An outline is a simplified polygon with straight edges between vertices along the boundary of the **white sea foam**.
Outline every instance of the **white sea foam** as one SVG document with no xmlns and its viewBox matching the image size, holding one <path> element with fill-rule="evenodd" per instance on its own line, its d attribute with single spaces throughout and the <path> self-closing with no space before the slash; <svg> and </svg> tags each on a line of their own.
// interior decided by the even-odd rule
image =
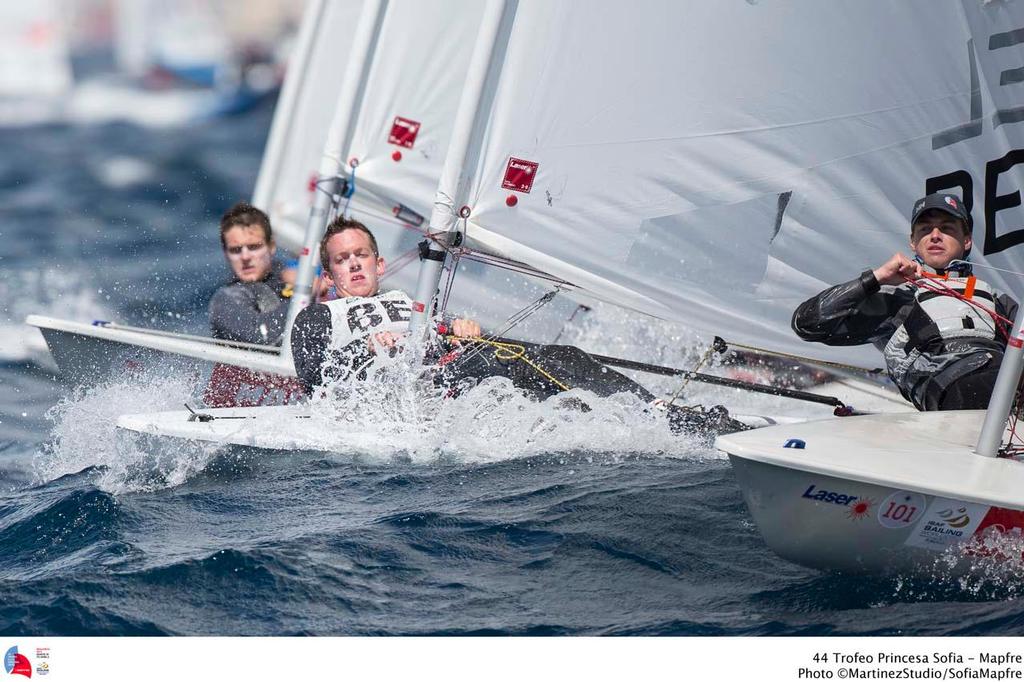
<svg viewBox="0 0 1024 682">
<path fill-rule="evenodd" d="M 340 458 L 421 464 L 479 464 L 547 454 L 603 454 L 618 457 L 638 456 L 717 457 L 705 440 L 672 434 L 665 416 L 627 393 L 602 399 L 584 391 L 570 391 L 540 402 L 527 398 L 506 379 L 488 378 L 455 399 L 445 399 L 441 390 L 428 387 L 399 369 L 390 375 L 316 397 L 303 411 L 305 419 L 270 409 L 256 419 L 231 422 L 253 442 L 282 450 L 326 452 Z M 36 475 L 41 482 L 94 467 L 96 485 L 114 494 L 178 486 L 201 472 L 228 447 L 117 431 L 116 420 L 123 414 L 180 410 L 184 401 L 197 392 L 195 382 L 179 376 L 143 376 L 77 391 L 52 408 L 48 416 L 54 423 L 51 442 L 35 460 Z"/>
<path fill-rule="evenodd" d="M 177 409 L 194 394 L 196 381 L 181 374 L 163 376 L 139 375 L 89 388 L 79 388 L 48 411 L 47 416 L 54 424 L 50 441 L 35 459 L 34 466 L 37 479 L 46 481 L 95 467 L 96 484 L 102 489 L 114 493 L 156 489 L 180 484 L 205 467 L 218 449 L 179 441 L 157 448 L 138 448 L 133 440 L 120 437 L 115 428 L 117 418 L 124 413 Z"/>
<path fill-rule="evenodd" d="M 578 389 L 538 402 L 522 394 L 503 378 L 486 379 L 456 399 L 445 399 L 441 390 L 426 386 L 400 365 L 388 375 L 314 398 L 301 421 L 292 414 L 270 411 L 253 420 L 238 421 L 238 441 L 286 450 L 329 452 L 338 457 L 424 464 L 480 464 L 548 454 L 598 454 L 615 457 L 652 456 L 718 459 L 708 439 L 673 434 L 663 413 L 649 409 L 639 398 L 625 393 L 603 399 Z M 224 447 L 193 444 L 177 439 L 116 435 L 115 422 L 121 414 L 178 410 L 196 391 L 195 381 L 178 376 L 145 376 L 78 391 L 50 411 L 55 424 L 51 446 L 39 457 L 35 467 L 42 481 L 97 466 L 97 484 L 113 493 L 178 486 L 205 469 Z M 587 319 L 568 325 L 562 340 L 592 350 L 680 367 L 693 367 L 707 347 L 700 338 L 671 325 L 655 322 L 642 326 L 610 309 L 599 309 Z M 640 377 L 656 393 L 669 393 L 678 388 L 678 380 Z M 764 405 L 776 406 L 778 398 L 743 395 L 751 412 L 765 413 Z M 692 386 L 681 402 L 730 403 L 721 399 L 703 400 L 708 390 Z M 720 390 L 721 397 L 742 394 Z"/>
<path fill-rule="evenodd" d="M 991 527 L 963 543 L 953 545 L 936 559 L 934 573 L 945 580 L 954 582 L 959 591 L 981 597 L 1007 599 L 1018 598 L 1024 594 L 1024 582 L 1021 577 L 1024 566 L 1024 535 L 1018 527 L 1004 533 L 1001 528 Z"/>
<path fill-rule="evenodd" d="M 673 435 L 663 414 L 651 410 L 638 398 L 626 393 L 602 399 L 586 391 L 572 390 L 542 401 L 530 399 L 504 378 L 488 378 L 453 400 L 396 385 L 361 385 L 343 396 L 317 401 L 313 418 L 302 439 L 315 449 L 345 452 L 378 459 L 396 457 L 419 463 L 452 462 L 477 463 L 500 461 L 551 453 L 606 453 L 625 456 L 644 455 L 708 456 L 707 441 Z"/>
</svg>

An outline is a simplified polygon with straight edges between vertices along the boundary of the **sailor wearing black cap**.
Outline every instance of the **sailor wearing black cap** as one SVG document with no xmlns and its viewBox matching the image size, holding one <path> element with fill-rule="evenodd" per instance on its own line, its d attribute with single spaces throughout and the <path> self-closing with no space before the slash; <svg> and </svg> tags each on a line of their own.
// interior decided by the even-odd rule
<svg viewBox="0 0 1024 682">
<path fill-rule="evenodd" d="M 868 270 L 850 282 L 831 287 L 801 304 L 794 313 L 792 327 L 802 339 L 833 345 L 852 345 L 872 343 L 882 351 L 889 375 L 905 397 L 921 410 L 981 409 L 987 406 L 1007 341 L 999 318 L 1013 319 L 1018 303 L 972 275 L 969 266 L 964 260 L 971 250 L 973 220 L 958 196 L 935 192 L 915 201 L 911 214 L 910 245 L 916 256 L 913 260 L 899 252 L 875 270 Z"/>
</svg>

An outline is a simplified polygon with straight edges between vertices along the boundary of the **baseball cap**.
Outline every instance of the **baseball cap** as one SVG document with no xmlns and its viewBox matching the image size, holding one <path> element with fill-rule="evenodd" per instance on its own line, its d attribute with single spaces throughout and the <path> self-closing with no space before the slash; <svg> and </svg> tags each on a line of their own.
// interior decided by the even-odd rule
<svg viewBox="0 0 1024 682">
<path fill-rule="evenodd" d="M 916 201 L 913 208 L 911 222 L 911 227 L 915 223 L 923 212 L 932 209 L 937 209 L 948 213 L 961 220 L 966 224 L 968 234 L 972 231 L 973 221 L 959 197 L 953 194 L 939 193 L 932 193 Z"/>
</svg>

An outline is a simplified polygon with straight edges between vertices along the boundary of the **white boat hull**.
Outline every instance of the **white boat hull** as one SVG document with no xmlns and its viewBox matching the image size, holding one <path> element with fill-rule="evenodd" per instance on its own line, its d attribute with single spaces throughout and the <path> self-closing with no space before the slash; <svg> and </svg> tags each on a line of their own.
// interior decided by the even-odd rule
<svg viewBox="0 0 1024 682">
<path fill-rule="evenodd" d="M 186 410 L 122 415 L 115 424 L 119 430 L 163 438 L 170 438 L 222 445 L 235 445 L 268 450 L 291 450 L 338 451 L 351 446 L 344 433 L 337 430 L 337 422 L 322 408 L 315 409 L 306 403 L 279 406 L 240 407 L 200 410 L 201 418 Z M 792 421 L 784 417 L 777 418 L 739 415 L 738 419 L 757 426 Z"/>
<path fill-rule="evenodd" d="M 118 417 L 117 429 L 147 435 L 223 445 L 237 445 L 272 450 L 323 449 L 311 445 L 309 419 L 314 415 L 308 404 L 284 406 L 207 409 L 199 411 L 203 415 L 215 417 L 209 421 L 201 421 L 185 410 L 143 414 L 129 414 Z"/>
<path fill-rule="evenodd" d="M 139 370 L 138 363 L 156 358 L 161 364 L 181 359 L 197 366 L 209 366 L 220 363 L 291 377 L 296 376 L 291 358 L 282 358 L 278 349 L 270 348 L 259 350 L 217 340 L 152 330 L 100 326 L 30 314 L 26 319 L 26 324 L 39 328 L 61 373 L 69 380 L 76 383 L 101 380 L 128 370 Z"/>
<path fill-rule="evenodd" d="M 1024 464 L 1010 459 L 981 457 L 972 452 L 985 413 L 978 411 L 863 416 L 779 426 L 720 437 L 716 446 L 728 453 L 749 510 L 769 547 L 783 558 L 813 568 L 854 572 L 899 572 L 929 569 L 942 557 L 945 567 L 955 571 L 969 570 L 972 555 L 990 555 L 992 534 L 1024 531 Z M 803 449 L 785 446 L 795 440 L 803 441 Z M 959 557 L 955 563 L 947 561 L 953 554 Z"/>
<path fill-rule="evenodd" d="M 217 407 L 283 404 L 293 402 L 305 393 L 296 379 L 292 359 L 282 357 L 278 349 L 261 349 L 241 347 L 221 341 L 151 330 L 98 326 L 30 314 L 25 323 L 40 329 L 56 365 L 64 378 L 74 384 L 96 383 L 148 371 L 184 373 L 210 380 L 203 396 L 207 405 Z"/>
</svg>

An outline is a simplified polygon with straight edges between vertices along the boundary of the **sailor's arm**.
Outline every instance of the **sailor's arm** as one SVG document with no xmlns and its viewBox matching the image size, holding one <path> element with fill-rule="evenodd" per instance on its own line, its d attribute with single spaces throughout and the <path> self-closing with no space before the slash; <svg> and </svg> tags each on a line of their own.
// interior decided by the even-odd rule
<svg viewBox="0 0 1024 682">
<path fill-rule="evenodd" d="M 867 270 L 856 279 L 832 287 L 801 303 L 794 313 L 791 326 L 798 336 L 807 341 L 820 342 L 829 345 L 854 345 L 872 342 L 881 335 L 892 333 L 893 317 L 900 306 L 894 293 L 881 291 L 881 285 L 872 270 Z"/>
<path fill-rule="evenodd" d="M 997 312 L 1004 317 L 1008 319 L 1013 323 L 1016 319 L 1018 308 L 1018 303 L 1010 296 L 1006 294 L 1001 294 L 996 297 Z M 1011 334 L 1015 331 L 1011 329 L 1007 332 Z"/>
<path fill-rule="evenodd" d="M 297 376 L 308 391 L 322 383 L 322 370 L 327 358 L 327 353 L 331 336 L 331 314 L 327 306 L 316 304 L 304 308 L 296 318 L 291 334 L 291 346 L 293 360 Z"/>
<path fill-rule="evenodd" d="M 874 277 L 879 285 L 901 285 L 909 279 L 914 280 L 923 277 L 923 270 L 920 264 L 911 260 L 901 253 L 896 253 L 884 264 L 873 270 Z"/>
<path fill-rule="evenodd" d="M 471 338 L 480 336 L 482 332 L 479 324 L 473 320 L 465 319 L 455 319 L 451 324 L 450 334 L 454 337 Z M 405 336 L 386 331 L 373 334 L 370 340 L 370 346 L 373 350 L 374 345 L 386 348 L 392 348 L 399 344 Z M 460 342 L 455 338 L 451 342 L 457 346 Z"/>
</svg>

